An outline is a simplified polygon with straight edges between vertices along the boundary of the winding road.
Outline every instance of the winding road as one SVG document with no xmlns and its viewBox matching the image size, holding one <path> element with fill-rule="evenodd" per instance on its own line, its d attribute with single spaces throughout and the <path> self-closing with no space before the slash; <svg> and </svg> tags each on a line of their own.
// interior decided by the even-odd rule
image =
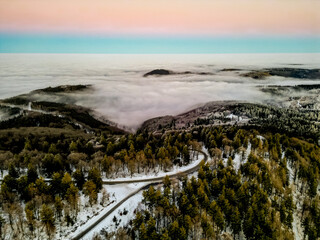
<svg viewBox="0 0 320 240">
<path fill-rule="evenodd" d="M 161 177 L 146 178 L 140 179 L 135 179 L 113 180 L 103 180 L 103 184 L 105 185 L 128 184 L 133 183 L 137 183 L 146 182 L 147 184 L 137 189 L 129 194 L 116 204 L 109 210 L 105 213 L 100 216 L 96 216 L 97 220 L 71 238 L 73 240 L 78 240 L 82 238 L 102 221 L 111 214 L 118 208 L 126 201 L 133 196 L 141 191 L 146 189 L 150 187 L 152 185 L 156 185 L 162 182 L 164 178 L 164 176 L 159 176 Z M 198 161 L 200 162 L 196 165 L 183 171 L 167 174 L 168 175 L 170 179 L 180 177 L 184 175 L 190 174 L 197 171 L 200 167 L 202 161 Z M 203 161 L 207 161 L 208 160 L 208 156 L 204 151 L 198 150 L 199 153 L 203 154 L 204 158 Z M 46 182 L 50 182 L 52 180 L 50 179 L 45 179 Z M 0 183 L 2 180 L 4 179 L 0 179 Z"/>
<path fill-rule="evenodd" d="M 74 240 L 78 240 L 82 238 L 95 227 L 102 221 L 111 214 L 126 201 L 133 196 L 142 190 L 146 189 L 152 185 L 155 185 L 161 183 L 165 177 L 161 176 L 163 177 L 157 177 L 144 179 L 140 179 L 115 181 L 103 181 L 103 184 L 107 185 L 116 184 L 136 183 L 145 182 L 149 182 L 151 183 L 145 185 L 131 193 L 124 198 L 114 206 L 108 211 L 102 215 L 97 217 L 97 220 L 75 236 L 70 239 Z M 200 162 L 195 166 L 191 168 L 184 171 L 171 174 L 167 175 L 171 178 L 181 177 L 179 176 L 184 175 L 192 173 L 198 170 L 200 167 L 202 161 L 198 161 Z M 206 162 L 208 158 L 208 155 L 204 152 L 200 150 L 198 152 L 204 155 L 204 159 L 202 159 Z"/>
</svg>

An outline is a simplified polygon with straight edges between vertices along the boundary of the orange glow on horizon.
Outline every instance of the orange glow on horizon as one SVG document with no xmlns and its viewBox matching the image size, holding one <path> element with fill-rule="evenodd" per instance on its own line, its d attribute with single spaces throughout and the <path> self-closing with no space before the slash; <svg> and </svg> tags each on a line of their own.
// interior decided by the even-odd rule
<svg viewBox="0 0 320 240">
<path fill-rule="evenodd" d="M 105 1 L 99 0 L 70 0 L 66 1 L 60 0 L 0 0 L 0 31 L 55 32 L 118 34 L 189 34 L 194 35 L 203 34 L 207 35 L 224 34 L 304 34 L 320 35 L 320 29 L 320 1 L 304 0 L 231 0 L 224 1 L 192 0 L 138 0 L 134 1 L 126 0 Z"/>
</svg>

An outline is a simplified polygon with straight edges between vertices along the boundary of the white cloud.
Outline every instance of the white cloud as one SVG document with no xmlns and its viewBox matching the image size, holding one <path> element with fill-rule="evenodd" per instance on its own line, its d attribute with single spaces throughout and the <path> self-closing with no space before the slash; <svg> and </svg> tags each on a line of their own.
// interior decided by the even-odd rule
<svg viewBox="0 0 320 240">
<path fill-rule="evenodd" d="M 219 72 L 224 68 L 230 68 L 253 69 L 267 67 L 283 67 L 287 64 L 300 63 L 312 68 L 319 64 L 319 55 L 301 55 L 283 54 L 274 55 L 270 54 L 262 55 L 254 54 L 248 55 L 121 55 L 12 55 L 0 54 L 0 99 L 28 92 L 35 89 L 66 84 L 93 84 L 94 92 L 84 93 L 76 96 L 76 104 L 91 107 L 102 113 L 111 120 L 120 124 L 132 127 L 136 127 L 147 119 L 158 116 L 181 113 L 200 103 L 218 100 L 244 100 L 254 102 L 260 102 L 273 99 L 258 90 L 257 85 L 266 84 L 280 84 L 284 85 L 297 84 L 297 80 L 272 77 L 267 80 L 256 80 L 240 77 L 235 72 Z M 142 77 L 143 74 L 157 68 L 162 68 L 178 71 L 211 72 L 215 75 L 179 75 L 159 77 Z"/>
</svg>

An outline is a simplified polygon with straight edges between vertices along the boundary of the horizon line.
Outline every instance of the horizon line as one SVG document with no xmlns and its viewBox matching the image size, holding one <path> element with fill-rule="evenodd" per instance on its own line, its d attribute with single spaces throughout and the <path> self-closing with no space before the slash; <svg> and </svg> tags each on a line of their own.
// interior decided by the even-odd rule
<svg viewBox="0 0 320 240">
<path fill-rule="evenodd" d="M 88 36 L 78 35 L 58 35 L 54 34 L 50 35 L 44 34 L 5 34 L 0 32 L 0 53 L 71 53 L 114 54 L 207 54 L 246 53 L 316 53 L 320 52 L 320 36 L 311 37 L 309 36 L 300 36 L 296 37 L 288 36 L 217 36 L 214 37 L 190 36 L 185 37 L 179 36 L 174 37 L 170 36 L 155 36 L 149 37 L 133 36 L 129 37 L 113 36 L 98 36 L 92 35 Z"/>
</svg>

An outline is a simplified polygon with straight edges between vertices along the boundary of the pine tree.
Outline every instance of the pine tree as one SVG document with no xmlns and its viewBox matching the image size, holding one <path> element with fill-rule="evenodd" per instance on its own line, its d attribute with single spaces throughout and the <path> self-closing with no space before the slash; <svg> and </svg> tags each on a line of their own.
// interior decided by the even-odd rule
<svg viewBox="0 0 320 240">
<path fill-rule="evenodd" d="M 218 229 L 218 234 L 224 229 L 225 225 L 225 221 L 222 213 L 219 207 L 215 201 L 212 201 L 209 208 L 209 213 L 212 217 L 212 218 Z"/>
<path fill-rule="evenodd" d="M 33 150 L 32 149 L 31 143 L 28 137 L 25 142 L 24 149 L 29 151 Z"/>
<path fill-rule="evenodd" d="M 136 152 L 133 144 L 134 143 L 130 144 L 129 153 L 129 157 L 131 158 L 135 158 Z"/>
<path fill-rule="evenodd" d="M 228 157 L 227 166 L 232 167 L 233 167 L 233 160 L 231 156 L 229 158 Z"/>
<path fill-rule="evenodd" d="M 240 212 L 239 212 L 237 207 L 235 207 L 232 212 L 231 219 L 231 227 L 234 237 L 235 240 L 235 236 L 239 234 L 241 231 L 241 219 Z"/>
<path fill-rule="evenodd" d="M 112 164 L 113 165 L 115 161 L 113 157 L 111 156 L 109 156 L 105 155 L 102 161 L 102 168 L 105 173 L 105 174 L 107 178 L 110 173 L 112 168 Z"/>
<path fill-rule="evenodd" d="M 56 196 L 55 199 L 55 203 L 54 203 L 56 215 L 56 218 L 57 216 L 60 222 L 60 220 L 62 215 L 63 205 L 62 199 L 58 196 Z"/>
<path fill-rule="evenodd" d="M 70 144 L 69 149 L 70 152 L 77 152 L 78 150 L 78 146 L 76 142 L 72 141 Z"/>
<path fill-rule="evenodd" d="M 48 151 L 48 153 L 57 154 L 58 152 L 58 151 L 55 144 L 52 143 L 49 148 Z"/>
<path fill-rule="evenodd" d="M 75 216 L 77 216 L 78 210 L 79 193 L 79 189 L 77 187 L 76 188 L 72 182 L 66 192 L 65 197 L 70 205 L 72 210 L 75 212 Z"/>
<path fill-rule="evenodd" d="M 144 219 L 143 216 L 139 210 L 136 215 L 134 220 L 133 221 L 133 228 L 134 230 L 138 230 L 143 222 Z"/>
<path fill-rule="evenodd" d="M 51 189 L 52 193 L 54 194 L 58 194 L 62 193 L 62 178 L 60 174 L 61 173 L 53 173 L 51 183 L 50 181 Z"/>
<path fill-rule="evenodd" d="M 188 147 L 186 144 L 183 148 L 182 153 L 183 159 L 185 164 L 188 164 L 190 161 L 190 156 L 189 152 Z"/>
<path fill-rule="evenodd" d="M 144 150 L 144 153 L 147 159 L 151 159 L 153 157 L 152 154 L 153 154 L 152 149 L 149 144 L 147 144 Z"/>
<path fill-rule="evenodd" d="M 191 217 L 189 215 L 185 215 L 184 220 L 184 224 L 183 224 L 186 230 L 187 236 L 189 231 L 192 227 L 192 223 L 193 225 Z"/>
<path fill-rule="evenodd" d="M 9 165 L 9 169 L 8 172 L 9 176 L 16 179 L 19 178 L 19 173 L 16 169 L 14 165 L 12 163 Z"/>
<path fill-rule="evenodd" d="M 113 143 L 111 142 L 109 142 L 107 146 L 106 152 L 108 156 L 112 156 L 114 153 L 114 148 L 115 148 Z"/>
<path fill-rule="evenodd" d="M 98 191 L 102 189 L 102 180 L 100 172 L 97 168 L 93 168 L 89 171 L 88 176 L 88 180 L 92 180 L 96 186 Z"/>
<path fill-rule="evenodd" d="M 151 236 L 155 236 L 156 232 L 156 223 L 155 219 L 151 217 L 148 221 L 147 224 L 147 235 L 151 237 Z M 155 237 L 151 238 L 154 239 L 154 238 Z"/>
<path fill-rule="evenodd" d="M 149 238 L 147 234 L 147 230 L 144 223 L 143 222 L 140 226 L 139 231 L 139 240 L 141 239 L 142 240 L 148 240 Z"/>
<path fill-rule="evenodd" d="M 47 234 L 49 237 L 50 238 L 55 228 L 54 223 L 54 214 L 51 208 L 49 207 L 45 204 L 43 204 L 40 213 L 41 221 L 44 226 L 45 226 Z"/>
<path fill-rule="evenodd" d="M 248 210 L 243 223 L 243 231 L 247 239 L 254 239 L 254 225 L 258 223 L 255 223 L 254 220 L 254 215 L 252 207 L 250 206 L 248 209 Z"/>
<path fill-rule="evenodd" d="M 38 174 L 36 168 L 31 164 L 29 164 L 28 167 L 27 176 L 28 182 L 29 184 L 36 181 L 38 178 Z"/>
<path fill-rule="evenodd" d="M 164 186 L 164 188 L 169 188 L 171 185 L 171 181 L 168 175 L 167 174 L 163 180 Z"/>
<path fill-rule="evenodd" d="M 132 177 L 135 172 L 136 165 L 134 161 L 135 160 L 129 160 L 128 164 L 128 168 L 130 172 L 130 176 Z"/>
<path fill-rule="evenodd" d="M 201 165 L 198 171 L 198 178 L 202 180 L 204 180 L 206 176 L 202 166 Z"/>
<path fill-rule="evenodd" d="M 162 235 L 161 234 L 160 240 L 170 240 L 169 234 L 167 229 L 165 229 L 165 230 Z"/>
<path fill-rule="evenodd" d="M 83 171 L 81 169 L 77 169 L 73 174 L 74 175 L 72 175 L 75 181 L 76 186 L 81 190 L 82 190 L 83 186 L 84 182 L 85 184 L 85 179 Z"/>
<path fill-rule="evenodd" d="M 32 233 L 34 229 L 35 220 L 33 219 L 35 219 L 34 212 L 34 205 L 30 202 L 28 202 L 25 207 L 25 212 L 27 221 L 29 228 L 29 229 Z"/>
<path fill-rule="evenodd" d="M 282 223 L 286 223 L 286 207 L 284 202 L 281 202 L 280 209 L 280 219 Z"/>
<path fill-rule="evenodd" d="M 61 180 L 61 190 L 63 197 L 66 193 L 67 189 L 69 189 L 71 184 L 72 184 L 72 179 L 69 173 L 67 172 L 66 172 Z"/>
<path fill-rule="evenodd" d="M 27 176 L 22 176 L 18 179 L 17 183 L 18 189 L 18 193 L 20 194 L 21 198 L 22 199 L 27 201 L 28 199 L 29 201 L 28 188 L 28 180 Z"/>
<path fill-rule="evenodd" d="M 169 228 L 169 237 L 172 239 L 181 239 L 180 236 L 180 231 L 179 224 L 177 220 L 175 220 L 171 225 Z"/>
<path fill-rule="evenodd" d="M 205 239 L 209 238 L 213 236 L 213 229 L 210 223 L 205 214 L 202 214 L 201 221 L 201 225 L 203 233 Z"/>
<path fill-rule="evenodd" d="M 83 191 L 86 196 L 89 196 L 89 202 L 91 206 L 97 202 L 97 191 L 96 186 L 92 180 L 90 180 L 86 182 L 83 186 Z"/>
<path fill-rule="evenodd" d="M 46 183 L 42 177 L 40 177 L 40 178 L 36 180 L 35 185 L 36 190 L 37 188 L 37 194 L 40 195 L 44 194 L 48 194 L 50 190 L 50 186 Z"/>
</svg>

